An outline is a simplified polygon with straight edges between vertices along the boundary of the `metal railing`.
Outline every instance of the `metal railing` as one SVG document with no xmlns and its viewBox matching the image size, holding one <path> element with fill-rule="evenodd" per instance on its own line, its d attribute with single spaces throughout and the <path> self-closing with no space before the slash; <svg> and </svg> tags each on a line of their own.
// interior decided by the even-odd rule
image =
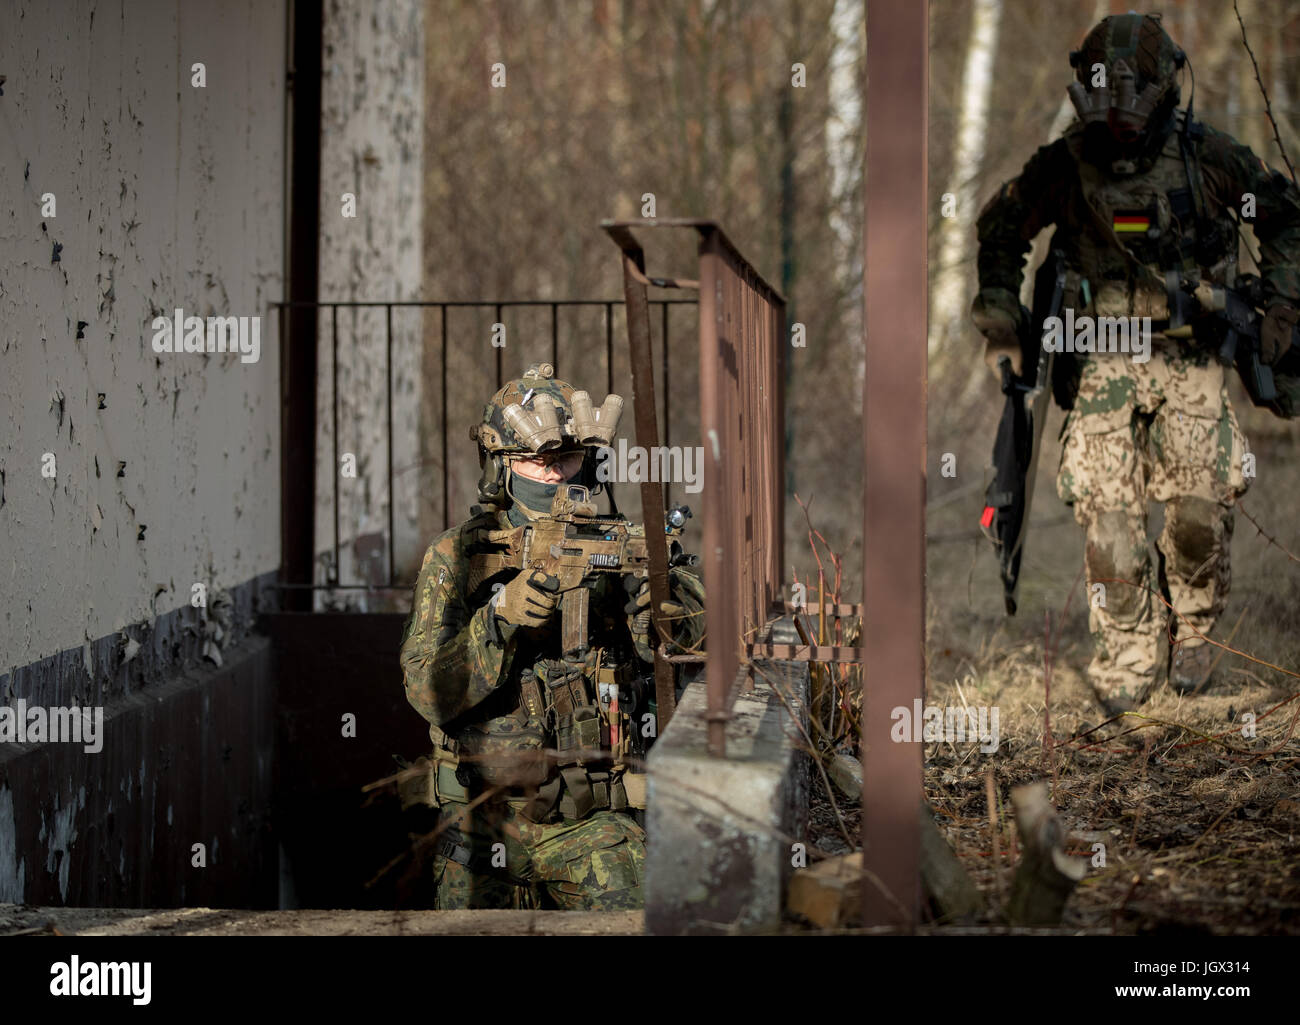
<svg viewBox="0 0 1300 1025">
<path fill-rule="evenodd" d="M 282 589 L 320 591 L 358 591 L 407 590 L 415 581 L 399 579 L 395 553 L 395 517 L 393 449 L 394 383 L 393 358 L 393 310 L 412 308 L 437 311 L 439 343 L 438 403 L 440 426 L 438 443 L 441 454 L 441 489 L 444 530 L 451 527 L 448 446 L 448 309 L 492 310 L 495 322 L 501 323 L 504 309 L 548 307 L 550 314 L 550 352 L 553 365 L 558 364 L 560 309 L 603 307 L 607 391 L 614 392 L 614 308 L 625 303 L 622 299 L 598 300 L 361 301 L 281 302 L 272 305 L 278 309 L 281 340 L 287 338 L 288 311 L 296 309 L 328 310 L 330 349 L 330 416 L 329 437 L 334 461 L 331 475 L 332 543 L 326 581 L 284 580 L 279 585 Z M 340 521 L 339 431 L 339 309 L 379 309 L 384 311 L 384 412 L 386 428 L 385 496 L 387 503 L 385 538 L 387 574 L 384 582 L 339 580 L 343 542 Z M 648 305 L 658 308 L 662 341 L 662 373 L 665 384 L 662 404 L 665 440 L 672 420 L 669 367 L 671 353 L 669 307 L 695 305 L 695 299 L 656 299 Z M 496 388 L 505 384 L 502 348 L 494 349 Z"/>
<path fill-rule="evenodd" d="M 629 340 L 631 344 L 637 443 L 645 449 L 659 444 L 649 354 L 648 287 L 699 289 L 700 438 L 704 450 L 703 497 L 707 513 L 703 526 L 702 562 L 706 592 L 706 630 L 709 751 L 718 758 L 726 755 L 725 729 L 740 682 L 747 676 L 749 647 L 779 601 L 783 573 L 785 300 L 744 258 L 715 222 L 689 219 L 606 222 L 602 225 L 622 251 Z M 644 252 L 631 229 L 688 228 L 698 233 L 699 280 L 652 277 L 646 274 Z M 667 545 L 660 535 L 652 545 L 650 582 L 654 615 L 668 595 Z M 663 729 L 675 706 L 671 657 L 656 655 L 657 704 Z M 662 489 L 656 481 L 642 481 L 642 509 L 663 509 Z M 655 627 L 665 639 L 667 632 L 656 618 Z"/>
</svg>

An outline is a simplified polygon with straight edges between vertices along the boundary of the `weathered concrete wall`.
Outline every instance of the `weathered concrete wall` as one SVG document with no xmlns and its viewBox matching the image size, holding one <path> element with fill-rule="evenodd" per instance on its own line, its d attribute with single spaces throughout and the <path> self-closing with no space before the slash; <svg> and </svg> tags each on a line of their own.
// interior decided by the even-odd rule
<svg viewBox="0 0 1300 1025">
<path fill-rule="evenodd" d="M 649 754 L 645 931 L 656 935 L 774 931 L 780 926 L 784 895 L 792 869 L 791 844 L 804 838 L 809 800 L 809 758 L 804 752 L 808 726 L 809 664 L 756 659 L 754 690 L 737 696 L 727 728 L 726 758 L 713 758 L 708 754 L 707 689 L 703 680 L 688 685 L 669 724 Z M 789 618 L 774 623 L 769 639 L 780 644 L 796 643 L 798 636 Z"/>
<path fill-rule="evenodd" d="M 250 0 L 53 4 L 20 1 L 6 5 L 0 39 L 0 261 L 0 710 L 64 705 L 103 709 L 102 746 L 0 739 L 0 899 L 85 903 L 272 902 L 275 888 L 274 846 L 267 843 L 272 763 L 270 650 L 267 641 L 247 635 L 257 609 L 275 604 L 269 578 L 279 565 L 279 376 L 277 323 L 268 304 L 282 297 L 285 254 L 285 3 Z M 192 317 L 261 317 L 258 351 L 159 353 L 152 320 L 179 310 Z M 186 857 L 192 843 L 206 844 L 207 866 L 200 871 Z M 194 583 L 207 586 L 207 607 L 191 606 Z"/>
<path fill-rule="evenodd" d="M 229 651 L 220 669 L 208 662 L 117 698 L 106 706 L 98 751 L 76 743 L 0 744 L 0 901 L 87 906 L 145 907 L 208 904 L 226 907 L 271 907 L 277 902 L 278 868 L 271 828 L 273 781 L 274 683 L 268 638 L 253 636 Z"/>
<path fill-rule="evenodd" d="M 320 270 L 319 294 L 322 301 L 413 300 L 421 297 L 422 163 L 424 121 L 424 6 L 421 0 L 333 2 L 325 7 L 322 96 Z M 356 456 L 356 478 L 344 478 L 335 460 L 332 440 L 334 388 L 332 357 L 333 329 L 328 309 L 321 312 L 319 354 L 316 552 L 332 552 L 334 541 L 333 486 L 339 484 L 340 578 L 345 582 L 375 582 L 388 576 L 386 538 L 388 513 L 385 310 L 351 308 L 338 311 L 338 453 Z M 420 310 L 402 307 L 392 312 L 393 454 L 397 566 L 417 561 L 428 541 L 418 536 L 416 493 L 417 430 L 420 387 Z M 344 193 L 355 197 L 355 216 L 346 216 Z M 323 564 L 316 579 L 325 581 Z"/>
<path fill-rule="evenodd" d="M 229 588 L 279 565 L 278 337 L 267 303 L 283 296 L 285 3 L 244 0 L 62 4 L 16 0 L 6 6 L 0 38 L 0 195 L 0 612 L 0 672 L 82 645 L 137 623 L 189 604 L 193 582 Z M 151 320 L 179 308 L 192 316 L 263 316 L 260 359 L 253 364 L 234 354 L 155 354 Z M 206 88 L 191 86 L 192 63 L 206 65 Z M 53 455 L 54 478 L 42 477 L 44 453 Z M 54 194 L 55 211 L 41 212 L 46 193 Z"/>
</svg>

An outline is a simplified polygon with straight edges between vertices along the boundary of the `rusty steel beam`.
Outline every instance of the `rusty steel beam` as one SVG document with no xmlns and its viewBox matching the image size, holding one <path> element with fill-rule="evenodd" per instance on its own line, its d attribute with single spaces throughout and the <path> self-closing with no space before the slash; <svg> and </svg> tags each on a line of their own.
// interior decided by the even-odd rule
<svg viewBox="0 0 1300 1025">
<path fill-rule="evenodd" d="M 927 271 L 926 154 L 928 50 L 928 3 L 868 0 L 865 227 L 864 539 L 863 647 L 873 655 L 863 669 L 863 796 L 862 839 L 868 883 L 862 889 L 865 924 L 914 929 L 920 907 L 920 822 L 917 811 L 922 799 L 923 748 L 921 744 L 891 741 L 891 711 L 923 697 Z"/>
</svg>

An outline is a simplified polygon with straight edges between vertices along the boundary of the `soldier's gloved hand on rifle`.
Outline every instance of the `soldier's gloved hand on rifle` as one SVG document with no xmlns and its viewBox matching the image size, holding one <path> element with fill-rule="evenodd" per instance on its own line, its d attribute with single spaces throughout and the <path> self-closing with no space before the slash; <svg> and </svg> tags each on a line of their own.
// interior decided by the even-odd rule
<svg viewBox="0 0 1300 1025">
<path fill-rule="evenodd" d="M 558 592 L 559 581 L 537 569 L 530 572 L 521 571 L 497 593 L 493 600 L 496 617 L 505 623 L 525 627 L 538 627 L 548 622 L 556 613 L 560 599 Z"/>
<path fill-rule="evenodd" d="M 984 359 L 994 373 L 1000 375 L 998 363 L 1001 356 L 1010 357 L 1013 372 L 1020 376 L 1022 368 L 1022 353 L 1018 333 L 1020 310 L 1018 301 L 1011 293 L 1001 289 L 984 289 L 979 292 L 972 305 L 972 317 L 977 328 L 986 339 Z"/>
<path fill-rule="evenodd" d="M 670 600 L 660 603 L 660 610 L 666 620 L 665 624 L 673 640 L 668 653 L 675 654 L 697 647 L 704 634 L 704 591 L 702 582 L 697 575 L 684 567 L 677 566 L 669 569 Z M 625 608 L 634 643 L 639 657 L 648 662 L 654 661 L 649 642 L 651 594 L 649 580 L 644 579 Z"/>
<path fill-rule="evenodd" d="M 1260 357 L 1264 363 L 1271 366 L 1281 359 L 1292 344 L 1292 332 L 1300 318 L 1300 311 L 1286 303 L 1277 302 L 1269 306 L 1260 328 Z"/>
</svg>

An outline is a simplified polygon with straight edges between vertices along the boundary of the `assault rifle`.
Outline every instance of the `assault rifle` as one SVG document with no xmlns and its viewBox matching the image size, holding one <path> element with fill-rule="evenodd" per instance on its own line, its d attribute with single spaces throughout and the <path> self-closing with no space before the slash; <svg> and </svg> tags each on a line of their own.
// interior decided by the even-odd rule
<svg viewBox="0 0 1300 1025">
<path fill-rule="evenodd" d="M 1035 279 L 1033 312 L 1021 308 L 1020 337 L 1023 376 L 1013 373 L 1009 357 L 999 359 L 1005 405 L 996 436 L 993 457 L 993 474 L 987 488 L 980 526 L 997 550 L 1007 615 L 1016 613 L 1019 570 L 1032 502 L 1035 473 L 1043 428 L 1050 404 L 1053 354 L 1042 345 L 1044 321 L 1061 313 L 1066 276 L 1063 254 L 1055 250 L 1038 270 Z"/>
<path fill-rule="evenodd" d="M 1215 331 L 1218 361 L 1225 366 L 1235 366 L 1254 406 L 1268 408 L 1278 416 L 1289 419 L 1296 414 L 1295 404 L 1300 395 L 1300 328 L 1293 328 L 1292 344 L 1273 367 L 1262 362 L 1259 355 L 1260 329 L 1263 317 L 1259 310 L 1265 301 L 1261 280 L 1254 274 L 1239 275 L 1233 286 L 1227 287 L 1185 280 L 1175 271 L 1170 271 L 1167 283 L 1170 302 L 1170 325 L 1165 334 L 1176 339 L 1201 335 L 1200 325 L 1207 324 Z"/>
<path fill-rule="evenodd" d="M 586 486 L 568 485 L 558 488 L 549 515 L 511 529 L 489 532 L 489 543 L 498 546 L 501 568 L 538 569 L 556 581 L 551 589 L 560 594 L 562 649 L 566 660 L 581 662 L 588 648 L 588 610 L 590 591 L 603 573 L 643 580 L 649 577 L 650 565 L 644 526 L 616 517 L 599 517 Z M 697 564 L 697 556 L 686 554 L 677 538 L 691 514 L 688 506 L 676 506 L 665 516 L 665 532 L 669 537 L 668 567 Z"/>
</svg>

